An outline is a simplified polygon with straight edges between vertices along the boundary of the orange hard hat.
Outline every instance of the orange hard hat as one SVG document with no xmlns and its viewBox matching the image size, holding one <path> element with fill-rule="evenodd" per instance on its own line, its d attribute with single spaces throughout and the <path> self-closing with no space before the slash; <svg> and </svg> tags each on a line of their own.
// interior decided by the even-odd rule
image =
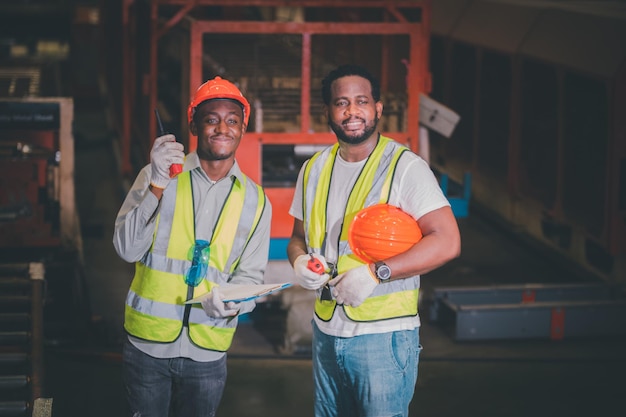
<svg viewBox="0 0 626 417">
<path fill-rule="evenodd" d="M 422 233 L 415 219 L 399 208 L 388 204 L 376 204 L 363 209 L 356 214 L 349 228 L 348 239 L 350 247 L 355 255 L 365 262 L 376 262 L 404 252 L 422 239 Z"/>
<path fill-rule="evenodd" d="M 216 76 L 216 77 L 202 84 L 196 91 L 188 107 L 187 113 L 188 115 L 188 122 L 191 123 L 195 108 L 204 101 L 212 99 L 231 99 L 240 103 L 243 107 L 244 121 L 247 126 L 250 114 L 250 104 L 237 87 L 229 81 L 221 78 L 220 76 Z"/>
</svg>

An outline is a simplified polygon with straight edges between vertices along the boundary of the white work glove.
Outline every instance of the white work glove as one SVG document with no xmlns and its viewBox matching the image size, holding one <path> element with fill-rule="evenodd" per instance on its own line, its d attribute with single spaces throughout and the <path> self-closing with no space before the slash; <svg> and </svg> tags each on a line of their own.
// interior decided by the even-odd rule
<svg viewBox="0 0 626 417">
<path fill-rule="evenodd" d="M 177 142 L 174 135 L 170 134 L 166 134 L 155 139 L 150 155 L 152 172 L 150 182 L 152 186 L 164 189 L 170 181 L 169 169 L 172 164 L 184 164 L 184 148 L 182 144 Z"/>
<path fill-rule="evenodd" d="M 379 282 L 378 278 L 373 275 L 368 265 L 362 265 L 337 276 L 328 283 L 331 288 L 331 292 L 337 303 L 355 307 L 361 305 L 366 298 L 374 291 Z"/>
<path fill-rule="evenodd" d="M 203 309 L 208 316 L 216 318 L 220 318 L 236 316 L 238 314 L 239 310 L 237 303 L 233 302 L 224 303 L 223 301 L 224 297 L 218 287 L 214 287 L 207 297 L 202 300 L 201 303 Z"/>
<path fill-rule="evenodd" d="M 325 272 L 321 274 L 312 271 L 308 268 L 308 264 L 311 259 L 311 255 L 307 254 L 304 254 L 297 257 L 293 265 L 296 279 L 303 288 L 310 290 L 316 290 L 323 286 L 330 278 L 329 274 Z M 323 266 L 325 271 L 329 268 L 324 257 L 318 254 L 314 254 L 314 256 Z"/>
</svg>

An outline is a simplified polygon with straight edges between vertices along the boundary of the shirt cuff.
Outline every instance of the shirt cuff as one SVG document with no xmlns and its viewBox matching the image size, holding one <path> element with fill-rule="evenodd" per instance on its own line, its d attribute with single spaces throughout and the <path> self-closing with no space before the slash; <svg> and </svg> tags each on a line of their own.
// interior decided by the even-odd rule
<svg viewBox="0 0 626 417">
<path fill-rule="evenodd" d="M 148 189 L 139 207 L 139 211 L 141 218 L 145 220 L 146 224 L 152 222 L 156 217 L 156 212 L 160 204 L 160 200 Z"/>
</svg>

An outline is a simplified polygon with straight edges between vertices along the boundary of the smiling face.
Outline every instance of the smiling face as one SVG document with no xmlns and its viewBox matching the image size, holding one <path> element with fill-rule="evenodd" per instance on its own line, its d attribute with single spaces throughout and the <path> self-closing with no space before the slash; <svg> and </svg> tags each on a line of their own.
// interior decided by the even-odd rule
<svg viewBox="0 0 626 417">
<path fill-rule="evenodd" d="M 198 142 L 197 153 L 200 160 L 215 161 L 234 159 L 236 150 L 246 129 L 243 117 L 243 111 L 242 106 L 233 100 L 225 99 L 213 99 L 202 103 L 197 107 L 190 126 L 191 133 L 198 137 Z"/>
<path fill-rule="evenodd" d="M 330 90 L 331 95 L 329 104 L 326 108 L 326 113 L 329 125 L 340 141 L 354 145 L 361 143 L 372 137 L 377 135 L 377 124 L 382 114 L 382 103 L 373 99 L 371 85 L 368 80 L 360 76 L 352 75 L 336 79 L 332 84 Z"/>
</svg>

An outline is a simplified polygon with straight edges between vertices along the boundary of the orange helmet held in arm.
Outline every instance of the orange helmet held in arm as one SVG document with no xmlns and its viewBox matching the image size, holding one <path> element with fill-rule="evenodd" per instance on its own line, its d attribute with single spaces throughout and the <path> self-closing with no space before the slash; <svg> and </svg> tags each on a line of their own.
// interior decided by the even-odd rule
<svg viewBox="0 0 626 417">
<path fill-rule="evenodd" d="M 356 214 L 349 228 L 348 235 L 348 241 L 353 253 L 362 260 L 369 263 L 383 260 L 406 251 L 422 239 L 422 233 L 415 219 L 399 208 L 388 204 L 377 204 L 363 209 Z"/>
<path fill-rule="evenodd" d="M 216 77 L 202 84 L 196 91 L 188 107 L 187 113 L 188 117 L 188 123 L 191 123 L 196 107 L 204 101 L 214 99 L 230 99 L 239 102 L 243 107 L 244 122 L 247 126 L 250 114 L 250 104 L 237 87 L 229 81 L 221 78 L 220 76 L 216 76 Z"/>
</svg>

